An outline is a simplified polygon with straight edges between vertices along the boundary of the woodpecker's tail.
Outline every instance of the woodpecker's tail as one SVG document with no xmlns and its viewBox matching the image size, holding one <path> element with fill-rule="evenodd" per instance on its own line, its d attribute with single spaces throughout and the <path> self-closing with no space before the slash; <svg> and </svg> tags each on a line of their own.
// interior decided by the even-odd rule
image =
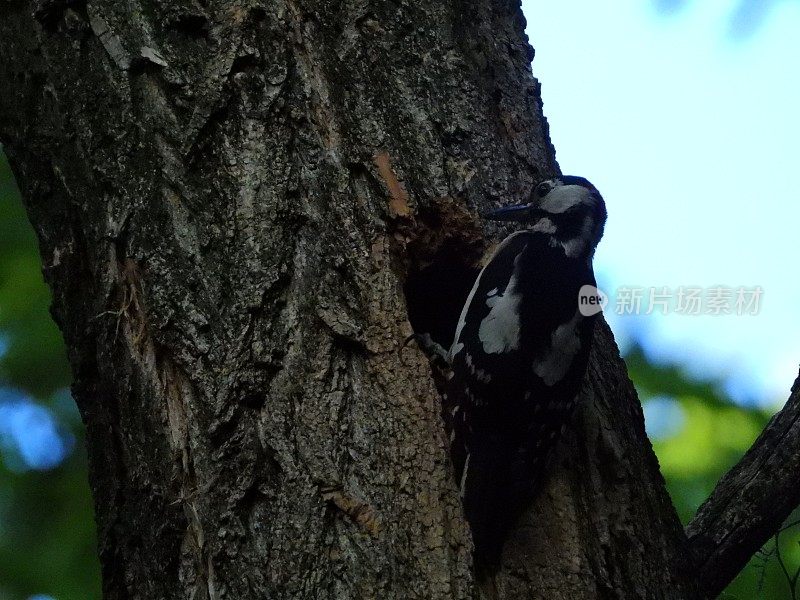
<svg viewBox="0 0 800 600">
<path fill-rule="evenodd" d="M 485 440 L 480 446 L 472 449 L 465 464 L 461 479 L 461 492 L 465 516 L 470 525 L 474 544 L 474 561 L 476 566 L 491 571 L 496 571 L 500 564 L 504 544 L 519 519 L 533 499 L 544 472 L 543 467 L 545 462 L 538 453 L 531 454 L 503 441 L 488 444 Z"/>
</svg>

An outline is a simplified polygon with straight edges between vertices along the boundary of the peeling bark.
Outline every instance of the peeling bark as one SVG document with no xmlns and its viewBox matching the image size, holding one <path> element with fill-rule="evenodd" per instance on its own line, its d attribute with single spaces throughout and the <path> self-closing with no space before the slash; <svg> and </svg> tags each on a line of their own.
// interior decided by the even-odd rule
<svg viewBox="0 0 800 600">
<path fill-rule="evenodd" d="M 475 211 L 524 198 L 536 182 L 557 172 L 519 6 L 502 0 L 408 1 L 343 0 L 138 1 L 18 0 L 6 3 L 0 25 L 0 133 L 40 241 L 45 276 L 54 291 L 53 313 L 65 336 L 75 377 L 74 392 L 86 424 L 105 598 L 307 598 L 454 599 L 493 595 L 502 598 L 696 598 L 685 537 L 669 500 L 643 427 L 641 409 L 608 328 L 600 328 L 579 417 L 560 450 L 549 483 L 507 545 L 502 571 L 490 588 L 476 586 L 470 558 L 471 544 L 447 458 L 436 391 L 428 362 L 414 346 L 402 347 L 415 319 L 446 325 L 481 254 L 503 232 L 478 222 Z"/>
</svg>

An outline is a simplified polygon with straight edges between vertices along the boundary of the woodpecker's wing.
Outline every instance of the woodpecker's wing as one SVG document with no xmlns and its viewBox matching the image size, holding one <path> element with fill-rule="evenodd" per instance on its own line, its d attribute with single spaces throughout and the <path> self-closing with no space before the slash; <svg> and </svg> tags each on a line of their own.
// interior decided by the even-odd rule
<svg viewBox="0 0 800 600">
<path fill-rule="evenodd" d="M 511 402 L 527 392 L 533 394 L 540 385 L 544 391 L 553 388 L 571 369 L 570 356 L 558 350 L 573 350 L 573 356 L 582 347 L 559 348 L 553 335 L 566 329 L 579 330 L 585 318 L 578 312 L 578 296 L 582 285 L 595 285 L 591 264 L 584 260 L 568 257 L 560 245 L 552 245 L 550 235 L 523 230 L 506 238 L 479 275 L 461 313 L 450 354 L 456 376 L 467 385 L 477 402 Z M 475 396 L 479 390 L 486 392 Z"/>
<path fill-rule="evenodd" d="M 454 375 L 449 390 L 445 416 L 450 432 L 454 470 L 460 482 L 466 517 L 471 523 L 477 553 L 490 562 L 498 559 L 504 536 L 530 495 L 548 455 L 570 415 L 584 374 L 594 318 L 584 318 L 577 309 L 580 286 L 595 284 L 590 262 L 570 257 L 550 235 L 524 230 L 505 239 L 478 277 L 461 314 L 451 354 Z"/>
</svg>

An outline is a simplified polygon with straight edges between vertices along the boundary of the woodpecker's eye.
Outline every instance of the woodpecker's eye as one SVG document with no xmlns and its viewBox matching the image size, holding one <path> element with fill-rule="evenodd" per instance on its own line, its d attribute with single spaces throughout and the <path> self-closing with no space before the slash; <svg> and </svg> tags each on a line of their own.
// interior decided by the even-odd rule
<svg viewBox="0 0 800 600">
<path fill-rule="evenodd" d="M 551 188 L 548 183 L 545 182 L 538 185 L 536 189 L 536 194 L 539 198 L 543 198 L 545 196 L 550 192 Z"/>
</svg>

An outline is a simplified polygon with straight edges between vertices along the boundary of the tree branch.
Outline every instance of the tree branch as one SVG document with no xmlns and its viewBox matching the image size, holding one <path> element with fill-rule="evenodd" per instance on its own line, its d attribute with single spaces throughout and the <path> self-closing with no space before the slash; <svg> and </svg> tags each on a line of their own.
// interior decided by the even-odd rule
<svg viewBox="0 0 800 600">
<path fill-rule="evenodd" d="M 800 384 L 800 375 L 793 385 L 790 397 L 784 408 L 771 419 L 768 425 L 739 463 L 720 480 L 711 496 L 701 507 L 686 529 L 698 566 L 698 580 L 709 597 L 716 597 L 741 570 L 750 558 L 778 529 L 800 502 Z"/>
</svg>

